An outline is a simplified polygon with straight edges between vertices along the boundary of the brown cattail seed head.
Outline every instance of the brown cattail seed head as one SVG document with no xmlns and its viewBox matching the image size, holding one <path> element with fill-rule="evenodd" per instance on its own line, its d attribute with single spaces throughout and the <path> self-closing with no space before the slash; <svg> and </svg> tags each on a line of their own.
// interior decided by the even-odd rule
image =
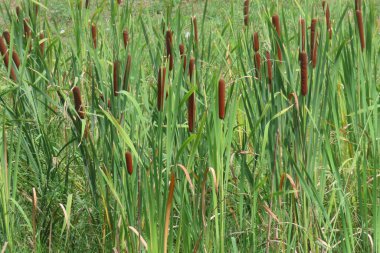
<svg viewBox="0 0 380 253">
<path fill-rule="evenodd" d="M 194 131 L 195 115 L 195 106 L 196 108 L 195 100 L 195 96 L 194 91 L 190 96 L 188 102 L 188 127 L 189 132 L 193 132 Z"/>
<path fill-rule="evenodd" d="M 158 78 L 158 94 L 157 105 L 158 111 L 162 111 L 163 108 L 164 96 L 165 83 L 166 69 L 167 68 L 163 67 L 159 69 Z"/>
<path fill-rule="evenodd" d="M 268 51 L 266 51 L 266 58 L 267 68 L 268 82 L 269 90 L 272 91 L 272 78 L 273 80 L 272 73 L 272 63 L 270 57 L 271 59 L 270 54 L 270 52 Z"/>
<path fill-rule="evenodd" d="M 361 0 L 355 0 L 355 10 L 361 10 Z"/>
<path fill-rule="evenodd" d="M 10 72 L 11 78 L 14 82 L 15 81 L 17 80 L 15 72 L 13 66 L 11 65 L 10 64 L 9 59 L 9 54 L 8 49 L 5 43 L 3 38 L 1 36 L 0 39 L 0 50 L 2 57 L 3 55 L 3 60 L 6 67 L 7 69 L 10 66 Z"/>
<path fill-rule="evenodd" d="M 93 45 L 96 50 L 97 46 L 97 29 L 96 25 L 92 23 L 91 28 L 91 33 L 92 37 Z"/>
<path fill-rule="evenodd" d="M 166 46 L 167 56 L 169 60 L 169 69 L 171 72 L 172 68 L 173 70 L 174 60 L 172 52 L 172 45 L 173 37 L 172 31 L 168 30 L 166 33 Z"/>
<path fill-rule="evenodd" d="M 16 9 L 16 14 L 19 19 L 20 19 L 22 11 L 21 7 L 19 6 L 17 6 Z"/>
<path fill-rule="evenodd" d="M 256 78 L 260 78 L 261 61 L 261 57 L 259 52 L 256 52 L 255 55 L 255 64 L 256 74 Z"/>
<path fill-rule="evenodd" d="M 325 9 L 326 1 L 322 1 L 322 7 L 324 11 Z"/>
<path fill-rule="evenodd" d="M 128 82 L 127 84 L 129 78 L 131 66 L 131 56 L 132 55 L 128 54 L 126 66 L 125 70 L 124 79 L 123 86 L 124 84 L 124 89 L 126 88 L 125 86 L 128 85 L 128 90 L 129 88 Z"/>
<path fill-rule="evenodd" d="M 127 29 L 126 28 L 123 32 L 123 37 L 124 47 L 126 48 L 129 42 L 129 33 Z"/>
<path fill-rule="evenodd" d="M 179 51 L 181 56 L 183 56 L 185 53 L 185 48 L 184 44 L 180 44 L 179 47 Z"/>
<path fill-rule="evenodd" d="M 326 18 L 326 25 L 328 30 L 329 36 L 330 41 L 332 37 L 332 30 L 330 18 L 330 11 L 328 3 L 326 6 L 325 16 Z"/>
<path fill-rule="evenodd" d="M 301 17 L 300 21 L 301 37 L 301 52 L 306 50 L 306 26 L 305 19 L 302 19 Z"/>
<path fill-rule="evenodd" d="M 192 20 L 194 35 L 194 40 L 197 45 L 198 42 L 198 32 L 197 25 L 197 21 L 195 15 L 194 17 L 193 15 Z"/>
<path fill-rule="evenodd" d="M 12 58 L 18 70 L 19 68 L 19 67 L 21 64 L 20 58 L 19 57 L 16 51 L 15 52 L 15 48 L 13 48 L 12 54 Z"/>
<path fill-rule="evenodd" d="M 190 59 L 189 66 L 189 71 L 190 81 L 194 80 L 193 79 L 195 67 L 195 60 L 193 57 Z"/>
<path fill-rule="evenodd" d="M 218 93 L 219 117 L 220 119 L 224 119 L 225 115 L 225 81 L 222 79 L 219 80 L 218 89 Z"/>
<path fill-rule="evenodd" d="M 363 22 L 362 11 L 360 10 L 356 10 L 356 14 L 358 25 L 360 40 L 361 45 L 361 49 L 364 50 L 365 48 L 365 42 L 364 29 Z"/>
<path fill-rule="evenodd" d="M 118 68 L 119 70 L 119 63 L 116 59 L 116 61 L 114 61 L 113 68 L 113 84 L 114 92 L 114 96 L 118 96 L 119 87 L 118 83 L 119 79 Z"/>
<path fill-rule="evenodd" d="M 24 18 L 23 23 L 24 21 L 24 33 L 26 38 L 29 38 L 31 35 L 31 30 L 29 24 L 29 20 L 28 18 Z"/>
<path fill-rule="evenodd" d="M 248 26 L 249 22 L 249 0 L 245 0 L 244 3 L 244 8 L 243 12 L 244 16 L 244 25 L 247 26 Z"/>
<path fill-rule="evenodd" d="M 75 86 L 72 91 L 74 96 L 75 109 L 80 118 L 83 120 L 85 115 L 83 106 L 82 101 L 81 95 L 79 87 Z"/>
<path fill-rule="evenodd" d="M 306 96 L 308 89 L 308 60 L 307 53 L 305 52 L 301 52 L 300 56 L 301 60 L 301 94 L 304 96 Z"/>
<path fill-rule="evenodd" d="M 132 154 L 130 152 L 126 152 L 125 154 L 126 164 L 129 175 L 131 175 L 133 172 Z"/>
<path fill-rule="evenodd" d="M 10 34 L 8 30 L 6 30 L 3 32 L 3 36 L 6 41 L 8 45 L 9 47 L 10 45 L 10 38 L 11 40 Z"/>
<path fill-rule="evenodd" d="M 279 38 L 281 37 L 280 20 L 278 15 L 274 15 L 273 17 L 272 15 L 272 23 L 276 30 L 277 34 Z M 282 61 L 282 55 L 281 48 L 279 42 L 277 42 L 277 49 L 278 57 L 279 61 Z"/>
<path fill-rule="evenodd" d="M 39 36 L 40 42 L 39 41 L 41 55 L 45 54 L 44 53 L 45 43 L 44 38 L 44 34 L 42 31 Z"/>
<path fill-rule="evenodd" d="M 255 52 L 259 51 L 259 39 L 258 32 L 255 32 L 253 37 L 255 38 L 253 38 L 254 44 L 254 50 Z"/>
<path fill-rule="evenodd" d="M 311 56 L 313 68 L 315 68 L 317 61 L 317 46 L 318 48 L 317 37 L 316 28 L 318 20 L 316 19 L 312 19 L 311 24 L 311 28 L 310 26 L 311 32 L 311 36 L 310 34 L 311 40 L 310 38 L 311 48 Z"/>
</svg>

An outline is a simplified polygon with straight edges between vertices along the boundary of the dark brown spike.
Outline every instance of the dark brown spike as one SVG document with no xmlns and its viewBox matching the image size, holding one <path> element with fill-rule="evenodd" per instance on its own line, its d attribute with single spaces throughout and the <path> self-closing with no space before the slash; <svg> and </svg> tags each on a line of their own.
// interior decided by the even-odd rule
<svg viewBox="0 0 380 253">
<path fill-rule="evenodd" d="M 88 9 L 89 7 L 90 0 L 86 0 L 85 4 L 85 8 Z"/>
<path fill-rule="evenodd" d="M 14 47 L 12 53 L 12 58 L 18 70 L 21 64 L 20 58 L 19 57 Z"/>
<path fill-rule="evenodd" d="M 14 69 L 12 65 L 10 65 L 9 58 L 9 54 L 8 49 L 5 43 L 3 38 L 1 36 L 0 38 L 0 50 L 1 54 L 3 57 L 4 64 L 8 70 L 9 66 L 10 68 L 10 76 L 12 80 L 16 82 L 17 80 L 17 78 Z"/>
<path fill-rule="evenodd" d="M 75 86 L 72 90 L 74 98 L 75 109 L 77 113 L 81 119 L 84 119 L 85 114 L 84 109 L 82 102 L 81 94 L 80 89 L 79 87 Z"/>
<path fill-rule="evenodd" d="M 10 34 L 8 30 L 6 30 L 3 32 L 3 36 L 6 41 L 8 45 L 9 47 L 10 45 L 10 43 L 11 39 Z"/>
<path fill-rule="evenodd" d="M 16 6 L 16 14 L 18 19 L 20 19 L 21 18 L 22 10 L 20 6 Z"/>
<path fill-rule="evenodd" d="M 185 48 L 184 44 L 180 44 L 179 47 L 180 56 L 186 55 L 185 54 Z"/>
<path fill-rule="evenodd" d="M 361 0 L 355 0 L 355 10 L 361 10 Z"/>
<path fill-rule="evenodd" d="M 171 30 L 167 30 L 166 33 L 165 39 L 166 43 L 166 50 L 167 56 L 171 55 L 172 53 L 172 45 L 173 37 L 172 37 L 173 35 Z"/>
<path fill-rule="evenodd" d="M 247 26 L 249 25 L 249 0 L 245 0 L 244 3 L 244 8 L 243 12 L 244 16 L 244 25 Z"/>
<path fill-rule="evenodd" d="M 281 34 L 280 21 L 279 17 L 277 14 L 272 16 L 272 23 L 276 30 L 278 37 L 281 38 Z M 280 43 L 278 40 L 277 45 L 277 50 L 278 58 L 281 63 L 282 60 L 282 54 L 280 44 L 278 43 Z"/>
<path fill-rule="evenodd" d="M 272 73 L 272 65 L 270 53 L 269 51 L 266 51 L 266 58 L 267 68 L 268 82 L 269 90 L 271 93 L 272 89 L 272 78 L 273 80 Z"/>
<path fill-rule="evenodd" d="M 193 15 L 192 20 L 194 35 L 194 40 L 197 45 L 198 42 L 198 38 L 199 40 L 198 36 L 197 21 L 195 15 L 194 17 Z"/>
<path fill-rule="evenodd" d="M 91 34 L 94 48 L 96 49 L 97 47 L 97 26 L 93 23 L 92 22 L 91 29 Z"/>
<path fill-rule="evenodd" d="M 361 47 L 362 51 L 364 50 L 366 45 L 365 40 L 364 29 L 363 22 L 362 11 L 360 10 L 356 10 L 356 14 L 358 25 L 359 34 L 360 38 Z"/>
<path fill-rule="evenodd" d="M 119 63 L 116 59 L 116 61 L 114 61 L 113 66 L 113 84 L 114 92 L 114 96 L 118 96 L 119 87 L 118 82 L 119 84 Z"/>
<path fill-rule="evenodd" d="M 196 104 L 195 101 L 195 93 L 193 92 L 190 96 L 188 102 L 188 128 L 189 132 L 193 132 L 194 131 L 195 115 Z"/>
<path fill-rule="evenodd" d="M 322 1 L 322 7 L 324 11 L 325 9 L 326 1 Z"/>
<path fill-rule="evenodd" d="M 132 176 L 133 170 L 132 154 L 130 152 L 126 152 L 125 155 L 127 170 L 130 176 L 131 174 Z"/>
<path fill-rule="evenodd" d="M 261 57 L 259 52 L 256 52 L 255 55 L 255 66 L 256 78 L 260 79 L 258 78 L 260 78 L 261 62 Z"/>
<path fill-rule="evenodd" d="M 308 87 L 308 60 L 307 53 L 305 52 L 301 52 L 300 59 L 301 57 L 301 93 L 304 97 L 305 96 L 307 95 Z"/>
<path fill-rule="evenodd" d="M 129 42 L 129 33 L 127 29 L 126 28 L 123 32 L 123 37 L 124 47 L 126 48 Z"/>
<path fill-rule="evenodd" d="M 330 11 L 328 3 L 326 6 L 325 16 L 326 20 L 326 24 L 329 35 L 329 38 L 331 41 L 332 37 L 332 30 L 330 18 Z"/>
<path fill-rule="evenodd" d="M 218 89 L 218 97 L 219 117 L 220 119 L 224 119 L 225 115 L 225 81 L 222 79 L 219 80 Z"/>
<path fill-rule="evenodd" d="M 259 39 L 258 32 L 255 32 L 253 38 L 254 50 L 255 52 L 259 51 Z"/>
<path fill-rule="evenodd" d="M 306 51 L 306 26 L 305 19 L 301 18 L 300 21 L 301 37 L 301 52 L 304 51 Z"/>
<path fill-rule="evenodd" d="M 26 38 L 32 37 L 31 36 L 31 30 L 29 24 L 29 20 L 28 18 L 24 18 L 23 22 L 24 24 L 24 34 Z"/>
<path fill-rule="evenodd" d="M 165 82 L 166 73 L 166 69 L 167 68 L 163 67 L 159 69 L 158 78 L 158 85 L 157 94 L 158 98 L 157 101 L 157 105 L 158 111 L 162 111 L 163 107 L 164 98 Z"/>
<path fill-rule="evenodd" d="M 195 66 L 195 60 L 192 56 L 192 58 L 190 58 L 189 66 L 189 70 L 190 82 L 192 82 L 194 76 Z"/>
<path fill-rule="evenodd" d="M 123 89 L 125 89 L 129 90 L 129 86 L 128 82 L 130 73 L 131 65 L 131 56 L 132 55 L 128 54 L 127 59 L 126 67 L 125 69 L 123 85 Z"/>
</svg>

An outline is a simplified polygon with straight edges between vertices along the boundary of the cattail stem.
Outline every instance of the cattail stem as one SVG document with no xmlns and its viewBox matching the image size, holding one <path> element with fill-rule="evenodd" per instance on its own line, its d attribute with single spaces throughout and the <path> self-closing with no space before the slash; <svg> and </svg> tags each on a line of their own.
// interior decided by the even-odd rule
<svg viewBox="0 0 380 253">
<path fill-rule="evenodd" d="M 116 61 L 114 61 L 113 68 L 113 82 L 114 92 L 114 96 L 118 96 L 119 87 L 118 83 L 119 79 L 118 68 L 119 70 L 119 63 L 116 59 Z"/>
<path fill-rule="evenodd" d="M 96 25 L 92 23 L 91 30 L 92 39 L 94 48 L 96 49 L 97 47 L 97 29 Z"/>
<path fill-rule="evenodd" d="M 81 119 L 84 119 L 85 114 L 83 106 L 82 101 L 81 95 L 79 87 L 75 86 L 72 91 L 73 93 L 74 99 L 75 109 L 77 113 Z"/>
<path fill-rule="evenodd" d="M 308 60 L 307 53 L 305 52 L 301 52 L 300 56 L 301 60 L 301 93 L 304 97 L 305 96 L 307 95 L 308 87 Z"/>
<path fill-rule="evenodd" d="M 272 23 L 274 26 L 276 30 L 278 37 L 281 38 L 281 37 L 280 20 L 278 15 L 274 15 L 273 17 L 272 15 Z M 278 58 L 281 63 L 282 60 L 282 54 L 280 44 L 280 42 L 277 42 L 277 48 Z"/>
<path fill-rule="evenodd" d="M 158 94 L 157 105 L 158 111 L 162 111 L 163 107 L 164 97 L 165 81 L 166 73 L 166 69 L 167 68 L 163 67 L 159 69 L 158 78 Z"/>
<path fill-rule="evenodd" d="M 195 100 L 195 96 L 194 91 L 190 96 L 188 102 L 188 127 L 189 132 L 193 132 L 194 131 L 195 115 L 195 111 L 196 105 Z"/>
<path fill-rule="evenodd" d="M 133 168 L 132 155 L 130 152 L 126 152 L 125 155 L 127 170 L 130 176 L 133 172 Z"/>
<path fill-rule="evenodd" d="M 362 11 L 360 10 L 356 10 L 356 14 L 358 25 L 360 40 L 362 52 L 364 50 L 366 45 L 365 44 L 364 29 L 363 22 Z"/>
<path fill-rule="evenodd" d="M 266 58 L 267 68 L 268 82 L 269 90 L 271 93 L 272 89 L 272 78 L 273 80 L 272 73 L 272 65 L 270 53 L 269 51 L 266 51 Z"/>
<path fill-rule="evenodd" d="M 222 79 L 219 80 L 218 89 L 218 97 L 219 113 L 219 117 L 220 119 L 224 119 L 225 115 L 225 81 Z"/>
</svg>

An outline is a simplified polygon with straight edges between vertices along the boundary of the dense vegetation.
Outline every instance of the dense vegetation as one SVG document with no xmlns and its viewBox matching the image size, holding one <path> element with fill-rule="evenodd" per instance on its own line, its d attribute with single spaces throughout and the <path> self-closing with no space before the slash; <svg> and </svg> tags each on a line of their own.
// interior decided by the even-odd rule
<svg viewBox="0 0 380 253">
<path fill-rule="evenodd" d="M 375 0 L 325 1 L 251 1 L 247 0 L 163 1 L 93 0 L 41 1 L 21 0 L 0 2 L 1 19 L 0 142 L 0 240 L 2 252 L 361 252 L 380 252 L 380 74 L 379 70 L 380 36 L 378 4 Z"/>
</svg>

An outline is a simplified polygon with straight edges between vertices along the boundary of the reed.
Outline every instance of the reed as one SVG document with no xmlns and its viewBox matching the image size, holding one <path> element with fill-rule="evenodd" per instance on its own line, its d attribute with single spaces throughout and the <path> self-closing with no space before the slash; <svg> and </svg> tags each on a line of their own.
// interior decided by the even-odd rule
<svg viewBox="0 0 380 253">
<path fill-rule="evenodd" d="M 97 46 L 97 26 L 93 23 L 92 22 L 91 29 L 91 33 L 93 44 L 93 46 L 96 50 Z"/>
<path fill-rule="evenodd" d="M 278 15 L 273 15 L 272 18 L 272 23 L 275 28 L 276 31 L 279 38 L 281 38 L 281 31 L 280 24 L 280 20 Z M 282 60 L 282 54 L 280 44 L 278 43 L 280 43 L 278 40 L 277 44 L 277 48 L 278 58 L 281 63 Z"/>
<path fill-rule="evenodd" d="M 125 155 L 126 164 L 127 170 L 130 176 L 131 174 L 132 176 L 133 171 L 133 167 L 132 156 L 131 152 L 126 152 Z"/>
<path fill-rule="evenodd" d="M 301 59 L 300 63 L 301 71 L 301 93 L 304 97 L 305 96 L 307 95 L 308 87 L 308 57 L 306 52 L 301 52 Z"/>
<path fill-rule="evenodd" d="M 78 115 L 81 119 L 84 119 L 85 113 L 84 108 L 82 102 L 81 94 L 80 89 L 78 86 L 75 86 L 72 90 L 72 91 L 74 98 L 75 109 Z"/>
<path fill-rule="evenodd" d="M 220 119 L 224 119 L 225 117 L 225 81 L 222 79 L 220 79 L 218 85 L 218 99 L 219 117 Z"/>
<path fill-rule="evenodd" d="M 114 61 L 113 66 L 113 82 L 114 96 L 118 96 L 119 86 L 119 63 L 116 59 L 116 61 Z"/>
<path fill-rule="evenodd" d="M 157 105 L 158 111 L 162 111 L 163 107 L 164 97 L 165 83 L 166 73 L 166 69 L 165 67 L 161 67 L 159 70 L 158 77 L 158 81 L 157 94 L 158 98 L 157 101 Z"/>
<path fill-rule="evenodd" d="M 360 10 L 356 10 L 356 14 L 358 27 L 360 40 L 362 52 L 364 50 L 366 46 L 364 32 L 363 19 L 362 15 L 362 11 Z"/>
</svg>

